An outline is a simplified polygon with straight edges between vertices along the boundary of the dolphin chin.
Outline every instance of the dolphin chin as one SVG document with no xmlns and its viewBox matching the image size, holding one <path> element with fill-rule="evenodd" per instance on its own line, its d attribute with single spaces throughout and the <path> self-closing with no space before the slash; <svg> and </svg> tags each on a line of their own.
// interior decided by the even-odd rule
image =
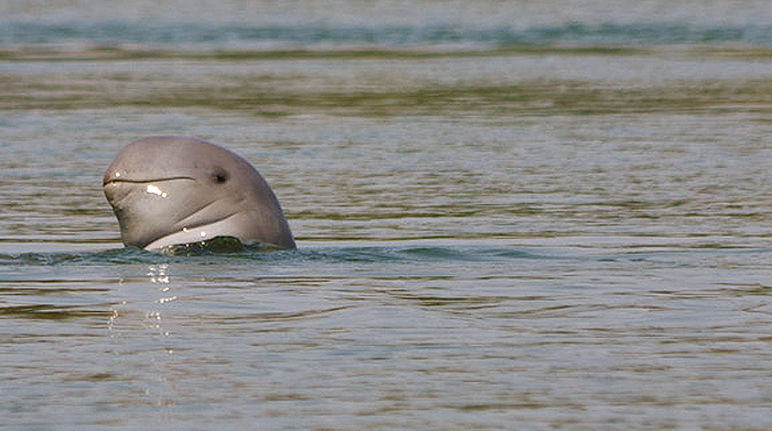
<svg viewBox="0 0 772 431">
<path fill-rule="evenodd" d="M 295 242 L 278 200 L 268 184 L 253 166 L 243 158 L 219 146 L 197 139 L 174 137 L 150 137 L 133 142 L 122 149 L 103 176 L 103 190 L 119 222 L 122 241 L 127 246 L 156 250 L 175 245 L 206 241 L 218 237 L 234 237 L 246 245 L 258 244 L 277 249 L 295 248 Z"/>
<path fill-rule="evenodd" d="M 189 227 L 184 227 L 180 230 L 159 238 L 146 246 L 145 249 L 160 249 L 175 245 L 193 243 L 210 240 L 218 237 L 231 236 L 233 230 L 230 219 L 237 216 L 237 214 L 231 214 L 221 219 L 211 223 Z M 260 241 L 246 242 L 241 240 L 242 244 L 249 245 Z"/>
</svg>

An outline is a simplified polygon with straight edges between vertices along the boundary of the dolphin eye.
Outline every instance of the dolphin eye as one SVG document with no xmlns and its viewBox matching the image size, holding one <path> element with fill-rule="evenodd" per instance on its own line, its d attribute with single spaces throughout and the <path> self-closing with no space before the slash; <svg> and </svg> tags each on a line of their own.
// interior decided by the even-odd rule
<svg viewBox="0 0 772 431">
<path fill-rule="evenodd" d="M 228 174 L 224 169 L 220 168 L 216 168 L 212 174 L 211 179 L 212 177 L 212 181 L 218 184 L 223 184 L 228 181 L 229 176 L 228 175 Z"/>
</svg>

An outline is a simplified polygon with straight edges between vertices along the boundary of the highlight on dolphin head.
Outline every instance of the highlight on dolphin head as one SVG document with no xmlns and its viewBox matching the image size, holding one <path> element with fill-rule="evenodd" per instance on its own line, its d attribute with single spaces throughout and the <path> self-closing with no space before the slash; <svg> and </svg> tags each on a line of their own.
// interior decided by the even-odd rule
<svg viewBox="0 0 772 431">
<path fill-rule="evenodd" d="M 103 176 L 103 190 L 119 222 L 122 241 L 127 246 L 156 250 L 176 245 L 198 243 L 220 237 L 234 237 L 246 245 L 257 244 L 264 248 L 295 249 L 295 242 L 278 200 L 268 184 L 254 167 L 242 157 L 220 146 L 197 139 L 161 136 L 144 138 L 133 142 L 121 149 Z"/>
</svg>

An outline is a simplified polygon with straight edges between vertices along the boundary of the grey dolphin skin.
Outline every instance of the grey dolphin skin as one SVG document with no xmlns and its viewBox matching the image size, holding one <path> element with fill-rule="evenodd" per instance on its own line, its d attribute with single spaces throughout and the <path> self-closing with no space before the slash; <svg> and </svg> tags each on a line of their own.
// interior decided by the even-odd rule
<svg viewBox="0 0 772 431">
<path fill-rule="evenodd" d="M 294 249 L 295 242 L 278 200 L 265 180 L 249 162 L 225 148 L 200 140 L 181 137 L 148 137 L 133 142 L 121 149 L 103 176 L 103 190 L 119 222 L 122 240 L 125 245 L 151 250 L 160 249 L 174 245 L 195 243 L 225 236 L 238 238 L 244 244 L 258 244 L 272 248 Z"/>
</svg>

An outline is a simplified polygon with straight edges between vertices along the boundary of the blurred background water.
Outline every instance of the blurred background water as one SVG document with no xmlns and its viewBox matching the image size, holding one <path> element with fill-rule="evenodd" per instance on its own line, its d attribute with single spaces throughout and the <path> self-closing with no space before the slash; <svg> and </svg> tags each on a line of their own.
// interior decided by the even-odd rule
<svg viewBox="0 0 772 431">
<path fill-rule="evenodd" d="M 762 1 L 332 1 L 110 2 L 5 1 L 0 3 L 0 429 L 134 429 L 155 426 L 185 429 L 769 429 L 772 373 L 770 175 L 772 118 L 772 5 Z M 101 192 L 101 175 L 123 144 L 154 133 L 193 136 L 222 144 L 249 159 L 269 181 L 283 206 L 298 243 L 297 251 L 169 256 L 122 248 L 116 222 Z"/>
</svg>

